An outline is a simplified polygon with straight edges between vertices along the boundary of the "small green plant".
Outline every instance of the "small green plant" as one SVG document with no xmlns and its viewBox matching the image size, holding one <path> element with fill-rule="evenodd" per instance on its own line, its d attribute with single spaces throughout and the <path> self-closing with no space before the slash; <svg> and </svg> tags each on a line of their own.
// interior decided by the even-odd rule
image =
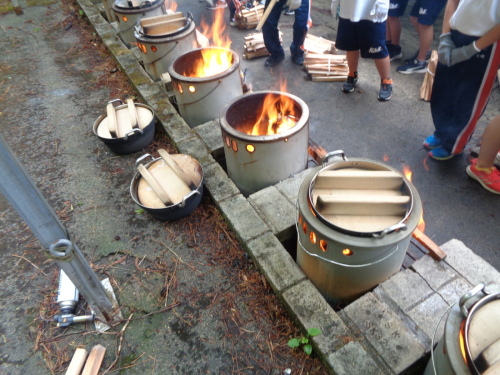
<svg viewBox="0 0 500 375">
<path fill-rule="evenodd" d="M 307 334 L 304 338 L 304 336 L 293 338 L 288 341 L 288 346 L 292 348 L 296 348 L 301 346 L 301 344 L 304 351 L 307 355 L 311 355 L 313 349 L 311 344 L 309 342 L 310 337 L 313 337 L 321 334 L 322 333 L 320 329 L 316 328 L 312 328 L 308 329 Z"/>
<path fill-rule="evenodd" d="M 144 209 L 140 208 L 138 210 L 137 208 L 134 212 L 139 215 L 140 215 L 144 213 Z"/>
</svg>

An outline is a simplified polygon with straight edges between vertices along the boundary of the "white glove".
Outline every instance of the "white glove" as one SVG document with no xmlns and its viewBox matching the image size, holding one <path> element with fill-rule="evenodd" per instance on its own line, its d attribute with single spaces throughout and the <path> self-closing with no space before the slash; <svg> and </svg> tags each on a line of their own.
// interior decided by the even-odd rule
<svg viewBox="0 0 500 375">
<path fill-rule="evenodd" d="M 290 11 L 298 9 L 301 6 L 302 0 L 288 0 L 286 4 L 286 5 Z"/>
<path fill-rule="evenodd" d="M 376 0 L 376 1 L 370 13 L 370 15 L 374 16 L 374 22 L 382 22 L 386 20 L 389 8 L 389 0 Z"/>
<path fill-rule="evenodd" d="M 332 0 L 331 5 L 331 12 L 333 16 L 337 19 L 338 19 L 338 7 L 340 4 L 340 0 Z"/>
</svg>

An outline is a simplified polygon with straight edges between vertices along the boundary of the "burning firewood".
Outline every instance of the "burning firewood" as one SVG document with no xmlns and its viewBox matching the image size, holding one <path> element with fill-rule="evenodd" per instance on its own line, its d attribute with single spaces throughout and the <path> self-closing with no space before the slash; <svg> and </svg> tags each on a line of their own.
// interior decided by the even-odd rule
<svg viewBox="0 0 500 375">
<path fill-rule="evenodd" d="M 320 54 L 316 53 L 307 52 L 305 56 L 304 67 L 312 81 L 345 81 L 348 74 L 348 69 L 345 55 L 336 55 L 324 53 Z"/>
<path fill-rule="evenodd" d="M 259 32 L 248 34 L 245 38 L 243 58 L 247 59 L 251 59 L 259 57 L 267 56 L 270 54 L 264 44 L 263 34 Z M 279 34 L 280 42 L 282 41 L 282 36 L 283 34 L 280 30 Z"/>
<path fill-rule="evenodd" d="M 255 29 L 259 22 L 262 18 L 264 13 L 264 5 L 256 5 L 249 8 L 243 6 L 236 12 L 235 16 L 235 20 L 237 23 L 237 27 L 241 29 Z"/>
<path fill-rule="evenodd" d="M 438 54 L 436 50 L 433 50 L 431 56 L 430 60 L 427 66 L 427 68 L 422 85 L 420 89 L 420 98 L 425 101 L 430 101 L 432 91 L 432 87 L 434 79 L 434 76 L 438 60 Z"/>
</svg>

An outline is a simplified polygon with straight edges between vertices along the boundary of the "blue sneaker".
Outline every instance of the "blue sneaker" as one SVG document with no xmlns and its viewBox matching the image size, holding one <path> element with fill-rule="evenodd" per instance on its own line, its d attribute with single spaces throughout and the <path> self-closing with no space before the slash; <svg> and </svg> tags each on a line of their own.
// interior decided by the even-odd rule
<svg viewBox="0 0 500 375">
<path fill-rule="evenodd" d="M 458 154 L 453 154 L 447 151 L 443 148 L 439 146 L 439 147 L 432 149 L 434 150 L 429 151 L 428 155 L 432 158 L 436 160 L 443 161 L 448 160 L 452 158 Z"/>
<path fill-rule="evenodd" d="M 403 74 L 424 73 L 425 73 L 427 69 L 427 63 L 424 61 L 421 62 L 415 59 L 411 62 L 397 67 L 396 71 Z"/>
<path fill-rule="evenodd" d="M 433 134 L 433 135 L 428 136 L 424 141 L 423 144 L 423 146 L 431 150 L 436 149 L 436 148 L 441 146 L 441 140 Z"/>
</svg>

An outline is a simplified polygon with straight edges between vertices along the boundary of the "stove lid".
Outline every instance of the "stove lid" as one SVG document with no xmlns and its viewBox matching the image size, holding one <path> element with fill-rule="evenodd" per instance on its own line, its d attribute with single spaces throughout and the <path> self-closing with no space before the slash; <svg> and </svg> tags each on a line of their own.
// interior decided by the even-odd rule
<svg viewBox="0 0 500 375">
<path fill-rule="evenodd" d="M 115 1 L 114 5 L 119 8 L 130 9 L 137 9 L 146 7 L 150 7 L 156 3 L 163 1 L 161 0 L 115 0 Z"/>
<path fill-rule="evenodd" d="M 191 27 L 194 23 L 193 16 L 189 11 L 185 17 L 182 12 L 175 12 L 177 13 L 166 14 L 150 17 L 143 18 L 139 21 L 139 25 L 136 30 L 140 37 L 153 38 L 158 38 L 173 37 L 181 34 Z"/>
</svg>

